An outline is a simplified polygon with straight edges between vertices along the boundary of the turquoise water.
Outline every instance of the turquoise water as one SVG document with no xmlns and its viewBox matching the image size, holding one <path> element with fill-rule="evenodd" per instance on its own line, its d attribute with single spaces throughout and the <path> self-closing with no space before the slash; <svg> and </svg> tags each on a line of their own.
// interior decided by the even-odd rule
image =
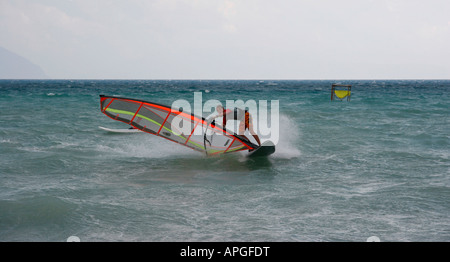
<svg viewBox="0 0 450 262">
<path fill-rule="evenodd" d="M 77 236 L 82 241 L 363 241 L 375 235 L 382 241 L 450 241 L 450 81 L 401 80 L 305 81 L 250 80 L 246 81 L 172 81 L 48 80 L 36 81 L 0 80 L 0 241 L 66 241 L 69 236 Z M 177 99 L 194 100 L 194 92 L 202 92 L 203 102 L 209 99 L 226 100 L 280 100 L 280 137 L 276 153 L 266 159 L 246 159 L 239 153 L 212 158 L 158 137 L 147 134 L 124 135 L 107 133 L 97 127 L 126 128 L 125 124 L 113 120 L 100 113 L 99 94 L 124 96 L 170 105 Z M 351 101 L 330 101 L 331 83 L 352 84 Z"/>
</svg>

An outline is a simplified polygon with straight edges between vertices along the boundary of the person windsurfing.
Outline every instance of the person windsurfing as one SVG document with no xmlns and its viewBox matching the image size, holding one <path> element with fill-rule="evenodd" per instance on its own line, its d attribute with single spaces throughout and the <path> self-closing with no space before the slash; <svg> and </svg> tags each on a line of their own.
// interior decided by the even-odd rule
<svg viewBox="0 0 450 262">
<path fill-rule="evenodd" d="M 223 117 L 222 125 L 225 130 L 228 119 L 229 120 L 236 120 L 240 121 L 239 128 L 239 132 L 238 134 L 244 137 L 250 141 L 244 134 L 245 130 L 249 130 L 250 134 L 254 137 L 260 147 L 261 145 L 260 139 L 253 128 L 253 123 L 252 116 L 248 110 L 244 110 L 239 108 L 234 108 L 234 110 L 229 109 L 225 109 L 222 105 L 217 105 L 216 109 L 218 113 L 217 115 L 208 117 L 208 124 L 214 121 L 214 119 L 219 117 Z"/>
</svg>

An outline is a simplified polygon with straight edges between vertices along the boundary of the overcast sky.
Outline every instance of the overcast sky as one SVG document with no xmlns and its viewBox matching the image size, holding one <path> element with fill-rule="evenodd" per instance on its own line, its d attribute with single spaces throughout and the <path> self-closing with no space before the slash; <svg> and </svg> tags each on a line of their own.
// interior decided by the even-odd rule
<svg viewBox="0 0 450 262">
<path fill-rule="evenodd" d="M 450 0 L 444 0 L 0 0 L 0 46 L 25 57 L 41 67 L 50 78 L 93 79 L 381 79 L 450 79 Z"/>
</svg>

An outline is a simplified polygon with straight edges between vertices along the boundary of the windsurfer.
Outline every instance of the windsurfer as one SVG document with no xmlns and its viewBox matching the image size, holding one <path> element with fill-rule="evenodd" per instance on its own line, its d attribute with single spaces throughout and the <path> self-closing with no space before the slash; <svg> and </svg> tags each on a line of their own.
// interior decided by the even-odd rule
<svg viewBox="0 0 450 262">
<path fill-rule="evenodd" d="M 218 114 L 214 116 L 210 116 L 207 120 L 210 124 L 214 119 L 219 117 L 223 117 L 223 121 L 222 124 L 225 129 L 228 120 L 236 120 L 240 121 L 239 128 L 239 132 L 238 134 L 244 137 L 248 140 L 248 139 L 244 134 L 245 130 L 249 130 L 250 134 L 254 137 L 260 147 L 261 145 L 260 139 L 253 128 L 253 120 L 251 115 L 248 110 L 244 110 L 239 108 L 234 108 L 234 110 L 229 109 L 225 109 L 221 104 L 216 107 Z"/>
</svg>

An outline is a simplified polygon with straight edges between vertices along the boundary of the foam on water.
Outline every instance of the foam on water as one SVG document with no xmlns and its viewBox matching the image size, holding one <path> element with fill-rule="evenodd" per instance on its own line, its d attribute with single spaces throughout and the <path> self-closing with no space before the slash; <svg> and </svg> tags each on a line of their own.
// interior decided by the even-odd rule
<svg viewBox="0 0 450 262">
<path fill-rule="evenodd" d="M 138 133 L 134 134 L 120 135 L 114 137 L 114 143 L 108 142 L 104 145 L 98 145 L 98 151 L 105 153 L 113 153 L 128 157 L 149 158 L 149 159 L 156 158 L 164 158 L 191 155 L 197 155 L 201 156 L 201 154 L 196 152 L 191 149 L 182 147 L 170 141 L 167 141 L 156 136 L 143 133 Z"/>
<path fill-rule="evenodd" d="M 278 144 L 276 146 L 276 150 L 273 156 L 276 158 L 289 159 L 295 158 L 301 156 L 301 152 L 299 148 L 299 144 L 301 141 L 301 131 L 296 122 L 287 115 L 281 114 L 279 123 L 280 131 L 280 136 Z"/>
</svg>

